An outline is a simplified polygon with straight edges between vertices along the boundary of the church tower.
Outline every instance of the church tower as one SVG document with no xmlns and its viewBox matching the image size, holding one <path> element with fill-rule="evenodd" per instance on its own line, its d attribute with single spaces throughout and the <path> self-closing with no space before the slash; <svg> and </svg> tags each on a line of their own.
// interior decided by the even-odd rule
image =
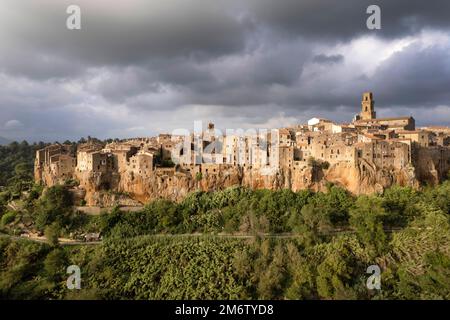
<svg viewBox="0 0 450 320">
<path fill-rule="evenodd" d="M 371 92 L 364 92 L 363 95 L 362 103 L 361 105 L 362 107 L 360 115 L 360 119 L 363 120 L 368 120 L 375 119 L 376 117 L 376 113 L 374 110 L 374 105 L 375 101 L 373 99 L 373 93 Z"/>
</svg>

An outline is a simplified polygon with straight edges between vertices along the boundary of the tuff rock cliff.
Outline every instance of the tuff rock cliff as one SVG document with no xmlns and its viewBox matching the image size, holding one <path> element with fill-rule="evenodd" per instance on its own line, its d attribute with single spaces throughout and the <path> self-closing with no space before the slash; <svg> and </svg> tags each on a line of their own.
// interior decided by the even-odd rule
<svg viewBox="0 0 450 320">
<path fill-rule="evenodd" d="M 189 193 L 197 190 L 208 191 L 215 191 L 238 185 L 254 189 L 269 189 L 274 190 L 287 188 L 296 191 L 304 189 L 310 189 L 314 191 L 326 191 L 326 185 L 330 182 L 345 188 L 355 194 L 368 194 L 381 191 L 395 184 L 403 186 L 419 187 L 419 182 L 415 176 L 414 167 L 398 170 L 390 170 L 386 169 L 378 170 L 367 163 L 355 166 L 342 164 L 333 165 L 326 169 L 318 167 L 306 167 L 301 170 L 281 169 L 269 175 L 262 175 L 260 171 L 236 167 L 224 169 L 214 174 L 204 174 L 199 178 L 189 172 L 178 170 L 160 172 L 156 169 L 151 176 L 136 175 L 132 172 L 126 172 L 113 174 L 95 173 L 87 172 L 75 175 L 75 179 L 79 181 L 79 185 L 75 190 L 80 200 L 84 199 L 89 206 L 99 206 L 110 207 L 116 205 L 133 206 L 161 198 L 180 201 Z M 59 179 L 46 177 L 44 181 L 54 183 Z"/>
</svg>

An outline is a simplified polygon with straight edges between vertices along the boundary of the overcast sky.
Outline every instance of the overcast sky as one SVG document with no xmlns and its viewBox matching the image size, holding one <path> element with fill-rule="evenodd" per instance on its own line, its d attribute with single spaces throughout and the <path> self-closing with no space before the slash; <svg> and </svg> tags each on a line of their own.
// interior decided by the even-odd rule
<svg viewBox="0 0 450 320">
<path fill-rule="evenodd" d="M 269 128 L 301 123 L 316 115 L 347 123 L 359 111 L 362 92 L 369 90 L 374 92 L 378 116 L 414 116 L 419 125 L 450 125 L 450 0 L 397 0 L 393 1 L 355 0 L 336 1 L 332 0 L 120 0 L 2 0 L 0 4 L 0 136 L 8 138 L 51 141 L 93 136 L 101 138 L 148 136 L 181 128 L 193 129 L 193 120 L 212 121 L 220 128 Z M 374 3 L 381 7 L 382 30 L 368 30 L 366 26 L 366 7 Z M 81 30 L 66 29 L 67 8 L 71 3 L 81 6 Z"/>
</svg>

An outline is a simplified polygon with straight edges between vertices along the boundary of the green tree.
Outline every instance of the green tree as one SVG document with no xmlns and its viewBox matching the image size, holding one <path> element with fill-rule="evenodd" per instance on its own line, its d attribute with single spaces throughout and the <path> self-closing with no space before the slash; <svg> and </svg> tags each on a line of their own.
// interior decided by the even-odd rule
<svg viewBox="0 0 450 320">
<path fill-rule="evenodd" d="M 0 225 L 3 226 L 5 226 L 9 224 L 14 221 L 16 217 L 16 213 L 11 211 L 10 211 L 6 213 L 1 217 Z"/>
<path fill-rule="evenodd" d="M 36 211 L 35 220 L 36 226 L 39 230 L 43 230 L 47 226 L 54 222 L 58 222 L 62 226 L 69 225 L 72 212 L 72 198 L 70 194 L 66 188 L 58 185 L 48 188 L 37 204 Z"/>
<path fill-rule="evenodd" d="M 322 237 L 322 235 L 326 235 L 331 229 L 331 222 L 327 212 L 320 207 L 316 206 L 312 204 L 306 204 L 301 210 L 302 223 L 304 227 L 304 231 L 303 233 L 310 243 L 318 242 Z"/>
<path fill-rule="evenodd" d="M 67 258 L 65 253 L 63 249 L 58 248 L 51 251 L 47 256 L 44 261 L 44 268 L 46 273 L 51 279 L 56 280 L 61 278 L 61 276 L 65 274 L 65 269 L 67 266 Z"/>
<path fill-rule="evenodd" d="M 385 224 L 393 226 L 404 226 L 410 221 L 411 221 L 416 214 L 414 207 L 418 200 L 418 196 L 417 192 L 413 189 L 409 187 L 405 187 L 393 186 L 393 187 L 386 189 L 383 194 L 382 200 L 382 204 L 387 214 L 385 216 L 384 220 Z"/>
<path fill-rule="evenodd" d="M 371 261 L 357 240 L 351 235 L 339 235 L 330 242 L 325 244 L 318 248 L 322 255 L 318 262 L 316 282 L 317 293 L 321 297 L 327 299 L 355 299 L 362 296 L 361 290 L 362 288 L 365 295 L 366 291 L 364 279 L 367 263 Z"/>
<path fill-rule="evenodd" d="M 58 222 L 53 222 L 52 224 L 47 226 L 44 233 L 46 238 L 50 245 L 55 246 L 57 246 L 59 243 L 59 238 L 61 230 L 61 228 Z"/>
<path fill-rule="evenodd" d="M 450 215 L 450 180 L 446 180 L 441 184 L 432 188 L 427 188 L 424 193 L 423 198 L 424 201 L 429 203 L 436 207 L 441 209 L 446 214 Z"/>
<path fill-rule="evenodd" d="M 356 232 L 360 240 L 370 251 L 374 255 L 382 253 L 386 248 L 386 235 L 383 228 L 383 220 L 386 214 L 382 205 L 382 201 L 380 198 L 373 196 L 359 196 L 354 207 L 350 211 L 350 225 Z"/>
<path fill-rule="evenodd" d="M 311 299 L 315 297 L 315 282 L 314 284 L 315 277 L 312 266 L 308 262 L 300 253 L 296 246 L 292 243 L 287 243 L 286 247 L 287 253 L 287 268 L 289 277 L 287 283 L 285 293 L 285 297 L 292 300 L 305 299 Z"/>
</svg>

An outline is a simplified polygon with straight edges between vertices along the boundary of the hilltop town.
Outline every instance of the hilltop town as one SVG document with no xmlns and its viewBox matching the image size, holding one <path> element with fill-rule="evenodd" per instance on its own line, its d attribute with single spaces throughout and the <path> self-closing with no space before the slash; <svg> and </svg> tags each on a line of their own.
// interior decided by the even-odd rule
<svg viewBox="0 0 450 320">
<path fill-rule="evenodd" d="M 206 129 L 199 132 L 180 134 L 160 134 L 155 137 L 131 139 L 104 144 L 90 141 L 75 148 L 71 145 L 54 144 L 36 152 L 34 180 L 47 186 L 72 182 L 72 190 L 78 201 L 89 206 L 136 205 L 158 198 L 165 198 L 177 201 L 183 199 L 188 193 L 196 190 L 213 191 L 236 185 L 252 188 L 283 189 L 288 188 L 295 191 L 303 189 L 325 190 L 329 182 L 341 186 L 355 194 L 379 192 L 395 184 L 414 187 L 426 184 L 436 184 L 446 178 L 450 168 L 450 127 L 436 127 L 416 128 L 414 117 L 376 118 L 374 95 L 367 91 L 362 97 L 360 113 L 349 123 L 339 124 L 327 119 L 317 118 L 310 119 L 307 124 L 264 131 L 251 130 L 222 134 L 210 123 Z"/>
</svg>

